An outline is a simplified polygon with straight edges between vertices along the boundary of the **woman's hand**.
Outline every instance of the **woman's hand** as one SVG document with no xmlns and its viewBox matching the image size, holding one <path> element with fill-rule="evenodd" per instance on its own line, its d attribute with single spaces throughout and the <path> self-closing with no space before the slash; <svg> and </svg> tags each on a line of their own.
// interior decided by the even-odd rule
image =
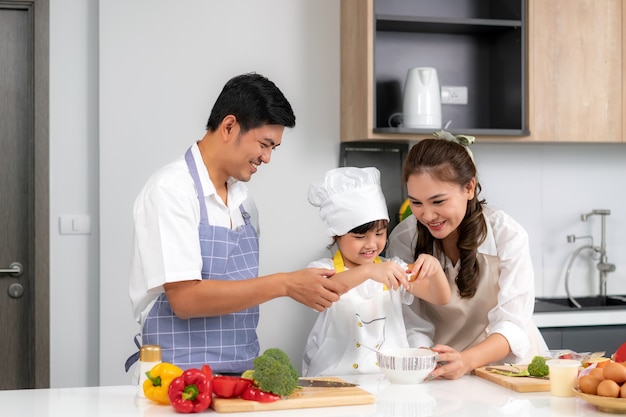
<svg viewBox="0 0 626 417">
<path fill-rule="evenodd" d="M 420 254 L 415 262 L 408 266 L 411 285 L 410 284 L 409 290 L 412 294 L 424 300 L 437 305 L 445 305 L 450 301 L 451 295 L 451 289 L 444 271 L 438 259 L 431 255 L 425 254 Z"/>
<path fill-rule="evenodd" d="M 428 377 L 431 380 L 439 377 L 447 379 L 456 379 L 460 378 L 472 370 L 471 366 L 464 359 L 463 354 L 448 346 L 438 344 L 430 349 L 438 353 L 438 364 Z"/>
<path fill-rule="evenodd" d="M 409 271 L 410 281 L 419 281 L 436 274 L 443 273 L 442 267 L 438 259 L 431 255 L 425 254 L 420 254 L 417 259 L 414 263 L 409 265 Z"/>
<path fill-rule="evenodd" d="M 447 379 L 457 379 L 479 367 L 491 363 L 495 363 L 502 360 L 511 353 L 510 347 L 506 338 L 502 334 L 494 333 L 481 342 L 461 352 L 459 352 L 449 346 L 437 344 L 430 349 L 439 354 L 438 365 L 429 376 L 429 379 L 440 377 Z"/>
</svg>

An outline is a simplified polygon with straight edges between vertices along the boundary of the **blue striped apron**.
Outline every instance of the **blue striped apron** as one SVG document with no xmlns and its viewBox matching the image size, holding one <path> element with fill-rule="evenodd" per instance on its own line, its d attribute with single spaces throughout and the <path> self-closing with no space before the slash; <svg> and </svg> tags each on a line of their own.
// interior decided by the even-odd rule
<svg viewBox="0 0 626 417">
<path fill-rule="evenodd" d="M 142 344 L 156 344 L 162 347 L 162 361 L 173 363 L 184 369 L 194 367 L 199 368 L 204 364 L 209 364 L 216 373 L 238 373 L 252 368 L 252 361 L 259 353 L 259 344 L 256 331 L 260 312 L 258 306 L 230 314 L 218 316 L 194 318 L 186 320 L 179 319 L 173 313 L 165 293 L 161 293 L 144 322 L 142 336 Z M 250 216 L 241 205 L 240 210 L 246 224 L 234 230 L 209 224 L 203 191 L 193 156 L 190 148 L 184 155 L 196 188 L 200 206 L 201 218 L 199 226 L 199 234 L 202 259 L 202 279 L 233 281 L 249 279 L 258 276 L 259 252 L 258 236 L 250 221 Z"/>
</svg>

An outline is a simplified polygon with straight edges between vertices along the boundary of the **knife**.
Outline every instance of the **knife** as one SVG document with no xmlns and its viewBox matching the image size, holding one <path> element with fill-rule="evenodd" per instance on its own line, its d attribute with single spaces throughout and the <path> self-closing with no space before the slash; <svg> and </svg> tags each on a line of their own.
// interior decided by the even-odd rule
<svg viewBox="0 0 626 417">
<path fill-rule="evenodd" d="M 498 366 L 487 366 L 485 369 L 488 371 L 496 373 L 507 376 L 529 376 L 527 369 L 522 369 L 516 366 L 508 364 Z"/>
<path fill-rule="evenodd" d="M 359 384 L 350 383 L 346 382 L 327 379 L 300 378 L 299 378 L 298 382 L 298 386 L 303 387 L 322 387 L 326 388 L 349 387 L 355 387 Z"/>
<path fill-rule="evenodd" d="M 506 376 L 519 377 L 524 377 L 531 378 L 548 380 L 550 378 L 546 376 L 542 377 L 530 375 L 526 369 L 521 369 L 513 365 L 506 365 L 504 366 L 486 366 L 485 370 L 502 375 Z"/>
</svg>

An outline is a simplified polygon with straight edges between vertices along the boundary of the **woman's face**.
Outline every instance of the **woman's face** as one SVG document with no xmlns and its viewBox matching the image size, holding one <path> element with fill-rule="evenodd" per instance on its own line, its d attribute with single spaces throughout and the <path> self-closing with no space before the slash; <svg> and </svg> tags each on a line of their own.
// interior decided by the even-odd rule
<svg viewBox="0 0 626 417">
<path fill-rule="evenodd" d="M 430 232 L 435 238 L 443 240 L 451 239 L 458 240 L 457 229 L 466 214 L 468 200 L 471 200 L 474 196 L 476 180 L 472 179 L 466 186 L 460 187 L 457 183 L 439 181 L 426 173 L 410 175 L 407 182 L 407 190 L 412 212 L 419 222 L 426 226 Z"/>
</svg>

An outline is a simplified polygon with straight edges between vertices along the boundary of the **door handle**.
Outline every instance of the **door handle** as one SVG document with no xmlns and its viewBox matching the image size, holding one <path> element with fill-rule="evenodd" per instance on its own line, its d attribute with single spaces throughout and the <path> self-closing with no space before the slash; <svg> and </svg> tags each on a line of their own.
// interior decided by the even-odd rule
<svg viewBox="0 0 626 417">
<path fill-rule="evenodd" d="M 0 274 L 9 274 L 16 277 L 20 276 L 23 272 L 24 269 L 21 263 L 17 262 L 14 262 L 10 264 L 8 269 L 0 269 Z"/>
</svg>

